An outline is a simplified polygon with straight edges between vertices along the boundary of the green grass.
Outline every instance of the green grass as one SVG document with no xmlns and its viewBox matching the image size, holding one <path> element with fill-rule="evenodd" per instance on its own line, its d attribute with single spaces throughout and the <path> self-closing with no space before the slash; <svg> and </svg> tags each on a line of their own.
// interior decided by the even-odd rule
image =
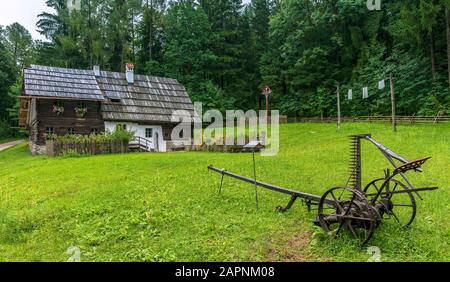
<svg viewBox="0 0 450 282">
<path fill-rule="evenodd" d="M 275 206 L 287 204 L 289 197 L 269 191 L 260 191 L 260 211 L 255 209 L 253 187 L 227 178 L 222 196 L 217 195 L 220 176 L 207 171 L 209 163 L 248 176 L 252 175 L 251 156 L 246 154 L 200 153 L 138 154 L 69 158 L 32 157 L 24 144 L 0 154 L 0 261 L 66 261 L 70 256 L 65 251 L 72 246 L 80 247 L 82 261 L 364 261 L 368 261 L 367 247 L 360 247 L 345 234 L 334 240 L 327 239 L 311 222 L 316 215 L 298 204 L 286 214 L 275 213 Z M 328 189 L 345 183 L 348 177 L 348 135 L 356 133 L 372 133 L 375 138 L 397 152 L 411 159 L 427 156 L 434 157 L 426 166 L 423 174 L 411 174 L 411 178 L 417 186 L 441 186 L 439 191 L 424 193 L 425 201 L 418 201 L 418 217 L 410 229 L 401 229 L 390 219 L 382 224 L 369 244 L 380 248 L 383 261 L 450 261 L 450 191 L 450 125 L 428 125 L 400 126 L 397 134 L 392 133 L 389 126 L 377 124 L 345 124 L 339 133 L 334 125 L 291 124 L 281 127 L 281 151 L 276 157 L 268 158 L 258 157 L 257 161 L 259 178 L 264 181 L 307 192 L 321 195 Z M 383 169 L 388 168 L 388 163 L 372 145 L 364 143 L 363 155 L 364 182 L 383 176 Z"/>
</svg>

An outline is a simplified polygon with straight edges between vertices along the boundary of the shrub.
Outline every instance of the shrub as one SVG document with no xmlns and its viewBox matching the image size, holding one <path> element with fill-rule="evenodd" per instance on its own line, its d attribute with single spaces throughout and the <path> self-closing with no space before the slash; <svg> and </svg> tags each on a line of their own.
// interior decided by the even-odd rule
<svg viewBox="0 0 450 282">
<path fill-rule="evenodd" d="M 131 131 L 129 131 L 121 127 L 118 127 L 111 135 L 113 140 L 124 141 L 130 142 L 131 141 L 135 138 L 135 133 Z"/>
<path fill-rule="evenodd" d="M 102 134 L 82 135 L 72 135 L 58 136 L 54 134 L 50 134 L 47 136 L 47 140 L 56 141 L 64 143 L 77 142 L 75 143 L 94 142 L 99 142 L 118 141 L 129 142 L 133 140 L 135 136 L 134 132 L 123 129 L 119 129 L 112 133 L 106 132 Z"/>
</svg>

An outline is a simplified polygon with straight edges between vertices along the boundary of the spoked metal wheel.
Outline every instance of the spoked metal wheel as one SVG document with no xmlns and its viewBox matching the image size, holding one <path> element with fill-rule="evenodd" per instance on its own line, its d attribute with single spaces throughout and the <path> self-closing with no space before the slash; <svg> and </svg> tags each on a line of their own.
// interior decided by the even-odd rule
<svg viewBox="0 0 450 282">
<path fill-rule="evenodd" d="M 361 191 L 356 190 L 345 187 L 337 187 L 330 190 L 324 194 L 319 203 L 318 210 L 318 222 L 320 225 L 330 236 L 335 237 L 345 229 L 363 245 L 370 240 L 380 219 L 380 217 L 376 211 Z"/>
<path fill-rule="evenodd" d="M 411 225 L 415 218 L 416 214 L 416 204 L 415 197 L 406 185 L 395 179 L 386 179 L 384 178 L 375 180 L 368 184 L 364 190 L 365 193 L 372 205 L 383 205 L 385 213 L 403 227 Z"/>
</svg>

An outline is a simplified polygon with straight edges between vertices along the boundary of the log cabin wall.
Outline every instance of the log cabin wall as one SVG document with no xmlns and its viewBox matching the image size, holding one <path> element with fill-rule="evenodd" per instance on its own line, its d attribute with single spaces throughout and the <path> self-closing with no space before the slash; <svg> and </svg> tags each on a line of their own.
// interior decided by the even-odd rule
<svg viewBox="0 0 450 282">
<path fill-rule="evenodd" d="M 84 135 L 89 135 L 94 131 L 98 133 L 105 131 L 105 127 L 101 112 L 101 103 L 96 101 L 59 100 L 46 99 L 44 100 L 38 100 L 37 106 L 38 132 L 37 145 L 45 145 L 47 136 L 47 131 L 49 128 L 53 128 L 53 133 L 59 136 L 63 136 L 70 133 Z M 83 106 L 87 109 L 86 115 L 82 116 L 76 113 L 75 108 Z M 59 115 L 53 111 L 55 103 L 64 108 L 64 113 Z M 69 132 L 69 129 L 74 130 L 74 132 Z"/>
</svg>

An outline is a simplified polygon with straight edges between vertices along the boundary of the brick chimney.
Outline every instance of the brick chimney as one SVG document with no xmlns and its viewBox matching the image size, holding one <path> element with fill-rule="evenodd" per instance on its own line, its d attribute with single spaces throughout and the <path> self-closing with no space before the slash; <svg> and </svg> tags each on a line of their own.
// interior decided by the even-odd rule
<svg viewBox="0 0 450 282">
<path fill-rule="evenodd" d="M 129 63 L 130 64 L 126 64 L 126 78 L 129 85 L 133 85 L 134 83 L 134 65 Z"/>
</svg>

